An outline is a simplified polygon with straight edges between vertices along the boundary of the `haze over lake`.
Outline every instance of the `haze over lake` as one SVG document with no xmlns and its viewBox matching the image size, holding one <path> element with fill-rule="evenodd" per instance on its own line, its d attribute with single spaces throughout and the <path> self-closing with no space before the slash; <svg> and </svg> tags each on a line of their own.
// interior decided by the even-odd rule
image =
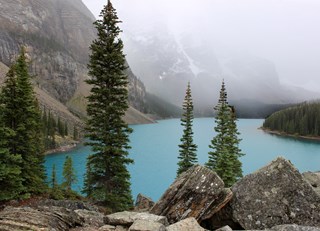
<svg viewBox="0 0 320 231">
<path fill-rule="evenodd" d="M 132 190 L 134 199 L 139 192 L 151 197 L 153 200 L 157 200 L 173 181 L 176 177 L 178 149 L 179 140 L 182 134 L 182 128 L 178 119 L 158 121 L 156 124 L 138 125 L 130 126 L 135 130 L 131 135 L 131 145 L 130 156 L 135 160 L 135 164 L 128 167 L 131 174 Z M 288 159 L 298 168 L 300 172 L 309 171 L 320 171 L 320 142 L 308 141 L 276 136 L 268 134 L 258 129 L 263 123 L 263 119 L 240 119 L 238 122 L 238 128 L 241 133 L 242 140 L 240 146 L 243 151 L 246 155 L 241 158 L 244 174 L 248 174 L 253 172 L 267 164 L 278 156 L 283 156 Z M 83 176 L 85 172 L 86 158 L 90 152 L 90 148 L 80 145 L 77 149 L 64 153 L 58 153 L 46 156 L 46 167 L 49 178 L 52 170 L 52 165 L 56 164 L 58 180 L 61 182 L 62 168 L 66 155 L 70 155 L 73 159 L 74 165 L 78 178 L 78 182 L 73 188 L 79 191 L 82 189 L 83 181 Z M 199 163 L 203 164 L 207 161 L 210 141 L 214 135 L 214 118 L 200 118 L 194 120 L 194 140 L 198 147 L 198 155 Z"/>
</svg>

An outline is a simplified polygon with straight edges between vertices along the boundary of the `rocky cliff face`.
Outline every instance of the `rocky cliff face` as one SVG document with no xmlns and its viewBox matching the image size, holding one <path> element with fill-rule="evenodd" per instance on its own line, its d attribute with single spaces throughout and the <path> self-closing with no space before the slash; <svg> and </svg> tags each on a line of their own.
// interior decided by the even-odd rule
<svg viewBox="0 0 320 231">
<path fill-rule="evenodd" d="M 1 0 L 0 4 L 3 12 L 0 17 L 0 25 L 1 29 L 0 40 L 0 59 L 4 64 L 9 65 L 14 57 L 19 51 L 21 45 L 26 45 L 28 48 L 28 52 L 32 59 L 32 72 L 36 75 L 37 83 L 40 87 L 45 89 L 56 98 L 63 102 L 67 102 L 75 92 L 79 83 L 79 76 L 86 76 L 86 63 L 88 60 L 88 47 L 91 41 L 94 39 L 95 33 L 92 23 L 95 18 L 88 12 L 84 13 L 86 9 L 81 0 L 70 0 L 66 1 L 56 0 L 42 1 L 38 0 L 32 1 L 26 1 L 22 0 L 14 1 Z"/>
<path fill-rule="evenodd" d="M 21 44 L 27 46 L 27 51 L 32 60 L 31 71 L 35 76 L 37 86 L 47 92 L 56 99 L 72 108 L 70 101 L 75 95 L 86 96 L 88 87 L 82 87 L 83 81 L 88 78 L 86 66 L 89 58 L 89 47 L 96 34 L 93 24 L 95 18 L 80 0 L 0 0 L 1 13 L 0 18 L 0 61 L 9 66 L 19 52 Z M 144 103 L 145 89 L 143 83 L 128 69 L 130 84 L 129 88 L 130 92 L 130 103 L 139 110 L 144 110 Z"/>
</svg>

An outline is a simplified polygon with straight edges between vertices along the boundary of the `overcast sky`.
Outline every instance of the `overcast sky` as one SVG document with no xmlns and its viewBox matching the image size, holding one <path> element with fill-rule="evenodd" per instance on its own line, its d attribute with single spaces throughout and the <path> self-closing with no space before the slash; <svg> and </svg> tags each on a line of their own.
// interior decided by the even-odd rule
<svg viewBox="0 0 320 231">
<path fill-rule="evenodd" d="M 201 29 L 202 36 L 208 33 L 218 41 L 223 42 L 226 46 L 245 51 L 253 55 L 268 59 L 275 64 L 282 82 L 288 83 L 320 91 L 320 32 L 319 28 L 320 22 L 320 0 L 196 0 L 163 0 L 159 1 L 143 0 L 113 0 L 113 5 L 117 9 L 119 17 L 125 26 L 153 21 L 162 21 L 167 23 L 173 28 L 183 31 L 188 27 Z M 104 4 L 106 4 L 107 0 L 82 0 L 97 18 Z"/>
</svg>

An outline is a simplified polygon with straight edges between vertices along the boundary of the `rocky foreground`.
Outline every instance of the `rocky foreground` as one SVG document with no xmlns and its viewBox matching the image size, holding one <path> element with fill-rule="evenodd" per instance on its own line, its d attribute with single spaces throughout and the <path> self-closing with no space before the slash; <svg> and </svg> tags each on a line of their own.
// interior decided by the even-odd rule
<svg viewBox="0 0 320 231">
<path fill-rule="evenodd" d="M 290 162 L 282 158 L 278 158 L 268 165 L 253 173 L 246 176 L 235 184 L 231 189 L 225 188 L 222 180 L 213 172 L 199 165 L 195 166 L 177 178 L 157 203 L 153 203 L 149 198 L 139 195 L 137 199 L 137 203 L 134 211 L 126 211 L 108 215 L 104 215 L 96 206 L 77 201 L 63 201 L 43 200 L 17 207 L 7 206 L 0 213 L 0 230 L 47 230 L 62 231 L 66 230 L 81 231 L 192 231 L 218 230 L 222 231 L 239 230 L 301 231 L 320 231 L 320 173 L 300 173 Z"/>
</svg>

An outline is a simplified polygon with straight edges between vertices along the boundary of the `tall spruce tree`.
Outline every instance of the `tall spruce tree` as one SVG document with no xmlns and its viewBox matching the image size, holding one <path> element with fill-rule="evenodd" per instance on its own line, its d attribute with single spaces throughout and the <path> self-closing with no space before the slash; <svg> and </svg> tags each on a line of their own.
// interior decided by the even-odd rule
<svg viewBox="0 0 320 231">
<path fill-rule="evenodd" d="M 197 156 L 196 152 L 197 150 L 197 146 L 193 141 L 193 132 L 192 128 L 194 115 L 193 117 L 193 104 L 190 85 L 190 82 L 188 82 L 185 98 L 183 104 L 183 108 L 184 112 L 181 119 L 181 124 L 184 128 L 182 138 L 180 139 L 181 143 L 179 146 L 179 150 L 180 154 L 178 157 L 179 160 L 178 165 L 179 167 L 177 171 L 177 176 L 191 167 L 197 162 Z"/>
<path fill-rule="evenodd" d="M 75 141 L 79 140 L 79 133 L 77 128 L 75 124 L 73 130 L 73 140 L 77 140 Z"/>
<path fill-rule="evenodd" d="M 67 136 L 69 135 L 68 126 L 67 120 L 66 122 L 65 120 L 64 127 L 64 135 Z"/>
<path fill-rule="evenodd" d="M 7 118 L 3 117 L 6 116 L 10 113 L 11 109 L 6 102 L 8 101 L 12 102 L 16 100 L 15 95 L 17 84 L 16 78 L 14 70 L 14 66 L 13 65 L 7 74 L 5 82 L 0 94 L 0 190 L 0 201 L 14 199 L 19 198 L 21 194 L 24 190 L 22 183 L 21 170 L 21 164 L 22 160 L 20 155 L 9 152 L 12 148 L 9 144 L 13 141 L 15 134 L 14 130 L 8 127 L 5 122 Z"/>
<path fill-rule="evenodd" d="M 65 136 L 64 131 L 65 133 L 65 129 L 62 121 L 61 120 L 60 116 L 58 116 L 58 120 L 57 124 L 58 130 L 59 135 L 63 137 Z"/>
<path fill-rule="evenodd" d="M 56 173 L 56 166 L 54 163 L 52 167 L 51 180 L 51 187 L 54 188 L 58 187 L 58 185 Z"/>
<path fill-rule="evenodd" d="M 67 191 L 71 191 L 72 184 L 74 184 L 77 180 L 74 168 L 73 167 L 73 162 L 71 157 L 67 156 L 66 157 L 63 168 L 63 172 L 64 182 L 62 183 L 62 187 L 66 189 Z"/>
<path fill-rule="evenodd" d="M 91 52 L 89 66 L 88 64 L 90 79 L 86 82 L 91 85 L 91 94 L 88 98 L 88 103 L 87 112 L 89 117 L 86 128 L 87 136 L 91 141 L 86 144 L 92 146 L 94 154 L 89 157 L 87 166 L 90 166 L 86 174 L 86 182 L 84 190 L 88 197 L 103 203 L 114 211 L 125 210 L 131 207 L 133 203 L 130 187 L 130 175 L 127 169 L 128 164 L 133 163 L 132 159 L 128 158 L 129 140 L 129 134 L 132 130 L 128 126 L 122 119 L 128 107 L 128 90 L 127 92 L 128 80 L 124 72 L 127 68 L 125 64 L 125 57 L 123 53 L 123 43 L 119 36 L 121 31 L 118 26 L 119 20 L 110 0 L 100 13 L 101 18 L 95 22 L 95 26 L 98 32 L 98 38 L 94 40 L 90 47 Z"/>
<path fill-rule="evenodd" d="M 31 83 L 31 78 L 28 72 L 28 66 L 26 58 L 25 49 L 22 48 L 19 56 L 11 68 L 9 78 L 14 79 L 14 85 L 9 81 L 3 86 L 1 95 L 2 99 L 1 125 L 12 134 L 6 144 L 9 151 L 12 156 L 17 156 L 21 157 L 20 169 L 21 171 L 20 175 L 22 180 L 23 188 L 22 194 L 27 195 L 35 193 L 42 193 L 45 189 L 45 176 L 43 148 L 42 141 L 41 114 L 33 91 L 33 87 Z"/>
<path fill-rule="evenodd" d="M 220 93 L 220 97 L 217 106 L 214 108 L 217 112 L 215 119 L 216 124 L 215 128 L 214 128 L 217 134 L 212 140 L 209 146 L 212 150 L 209 154 L 209 159 L 205 166 L 215 171 L 222 179 L 225 183 L 227 187 L 232 186 L 242 175 L 241 163 L 239 159 L 243 155 L 240 150 L 239 145 L 241 139 L 238 138 L 239 133 L 237 129 L 236 122 L 236 118 L 235 109 L 228 104 L 227 98 L 227 94 L 224 81 L 223 81 Z"/>
</svg>

